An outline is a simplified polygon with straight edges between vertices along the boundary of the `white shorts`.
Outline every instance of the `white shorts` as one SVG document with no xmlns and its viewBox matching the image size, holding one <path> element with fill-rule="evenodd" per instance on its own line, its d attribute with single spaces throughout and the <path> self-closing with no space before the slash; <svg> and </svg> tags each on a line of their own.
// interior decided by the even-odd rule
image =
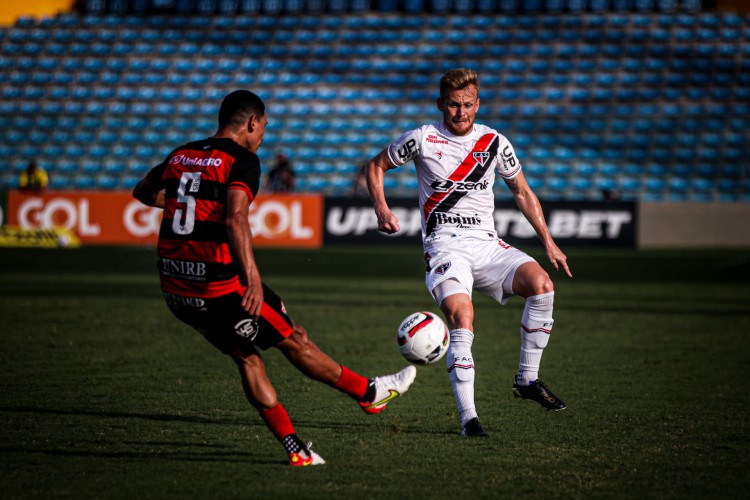
<svg viewBox="0 0 750 500">
<path fill-rule="evenodd" d="M 470 297 L 474 288 L 503 304 L 513 295 L 512 283 L 516 270 L 523 264 L 535 261 L 532 257 L 500 240 L 482 240 L 471 238 L 451 238 L 451 239 L 437 242 L 425 248 L 425 259 L 427 266 L 425 281 L 427 287 L 439 306 L 441 298 L 436 297 L 435 288 L 446 279 L 454 279 L 463 286 Z"/>
</svg>

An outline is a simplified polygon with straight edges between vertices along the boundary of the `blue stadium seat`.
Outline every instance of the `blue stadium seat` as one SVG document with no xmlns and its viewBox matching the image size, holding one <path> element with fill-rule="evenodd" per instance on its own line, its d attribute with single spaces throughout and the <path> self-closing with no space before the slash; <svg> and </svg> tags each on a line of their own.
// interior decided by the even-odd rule
<svg viewBox="0 0 750 500">
<path fill-rule="evenodd" d="M 74 179 L 73 184 L 76 189 L 81 189 L 85 190 L 92 189 L 96 187 L 96 182 L 95 178 L 87 175 L 77 175 Z"/>
<path fill-rule="evenodd" d="M 579 191 L 587 191 L 591 190 L 594 186 L 594 182 L 590 178 L 584 177 L 573 177 L 573 188 Z"/>
<path fill-rule="evenodd" d="M 401 179 L 401 186 L 406 189 L 416 192 L 418 188 L 418 182 L 416 177 L 412 176 L 408 176 Z"/>
<path fill-rule="evenodd" d="M 119 178 L 114 176 L 108 175 L 99 175 L 95 180 L 96 186 L 100 189 L 107 190 L 111 190 L 119 187 L 120 182 Z"/>
<path fill-rule="evenodd" d="M 683 194 L 687 192 L 690 187 L 689 182 L 685 179 L 680 177 L 676 177 L 668 180 L 668 187 L 671 193 L 679 194 Z"/>
<path fill-rule="evenodd" d="M 118 177 L 126 172 L 127 170 L 126 164 L 124 162 L 112 160 L 107 160 L 104 165 L 104 169 L 108 174 L 113 176 Z"/>
<path fill-rule="evenodd" d="M 596 166 L 590 163 L 584 163 L 576 166 L 574 172 L 580 177 L 587 178 L 591 178 L 597 174 L 599 170 Z"/>
<path fill-rule="evenodd" d="M 50 177 L 49 184 L 49 188 L 55 190 L 68 190 L 73 188 L 74 184 L 72 178 L 67 176 L 61 175 L 55 175 Z"/>
<path fill-rule="evenodd" d="M 642 185 L 641 179 L 637 177 L 625 177 L 620 181 L 620 186 L 623 191 L 630 192 L 636 192 L 640 190 Z"/>
<path fill-rule="evenodd" d="M 540 175 L 536 176 L 530 171 L 526 179 L 530 187 L 534 190 L 539 190 L 543 188 L 544 184 L 544 176 Z M 501 186 L 503 181 L 496 177 L 496 185 Z"/>
<path fill-rule="evenodd" d="M 714 182 L 708 179 L 701 177 L 697 177 L 692 179 L 691 183 L 691 187 L 694 192 L 708 192 L 714 190 Z"/>
</svg>

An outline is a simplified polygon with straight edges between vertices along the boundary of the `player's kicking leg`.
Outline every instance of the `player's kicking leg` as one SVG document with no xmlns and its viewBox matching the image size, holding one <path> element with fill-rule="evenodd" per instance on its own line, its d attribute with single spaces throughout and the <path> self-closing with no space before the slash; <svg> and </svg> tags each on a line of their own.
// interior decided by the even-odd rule
<svg viewBox="0 0 750 500">
<path fill-rule="evenodd" d="M 323 352 L 308 338 L 306 330 L 300 325 L 294 324 L 293 333 L 277 346 L 292 363 L 301 371 L 310 378 L 323 382 L 343 392 L 356 400 L 361 408 L 368 414 L 377 414 L 384 410 L 389 403 L 406 392 L 415 379 L 416 375 L 416 368 L 411 365 L 393 374 L 369 379 L 336 362 Z"/>
</svg>

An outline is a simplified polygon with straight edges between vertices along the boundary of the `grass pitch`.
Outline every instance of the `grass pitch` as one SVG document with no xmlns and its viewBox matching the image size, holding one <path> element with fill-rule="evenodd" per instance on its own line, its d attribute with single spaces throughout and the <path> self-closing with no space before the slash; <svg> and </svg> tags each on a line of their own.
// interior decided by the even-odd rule
<svg viewBox="0 0 750 500">
<path fill-rule="evenodd" d="M 750 487 L 750 430 L 747 422 L 750 320 L 750 253 L 735 251 L 569 252 L 573 280 L 551 272 L 556 284 L 555 330 L 542 362 L 542 377 L 570 406 L 565 412 L 547 413 L 533 402 L 514 400 L 510 390 L 518 359 L 521 298 L 502 307 L 476 294 L 476 399 L 481 420 L 491 435 L 486 441 L 461 439 L 454 401 L 443 363 L 420 369 L 410 392 L 378 416 L 365 415 L 346 396 L 302 376 L 274 349 L 265 355 L 271 377 L 302 439 L 311 440 L 328 464 L 308 469 L 286 468 L 283 450 L 244 399 L 234 365 L 195 333 L 172 317 L 161 300 L 152 249 L 85 248 L 65 251 L 0 250 L 0 419 L 0 488 L 3 498 L 628 498 L 744 498 Z M 258 258 L 265 281 L 283 297 L 291 315 L 308 329 L 312 338 L 335 359 L 368 376 L 389 373 L 405 365 L 396 348 L 395 328 L 408 313 L 422 309 L 437 310 L 424 288 L 420 249 L 335 248 L 318 251 L 258 251 Z"/>
</svg>

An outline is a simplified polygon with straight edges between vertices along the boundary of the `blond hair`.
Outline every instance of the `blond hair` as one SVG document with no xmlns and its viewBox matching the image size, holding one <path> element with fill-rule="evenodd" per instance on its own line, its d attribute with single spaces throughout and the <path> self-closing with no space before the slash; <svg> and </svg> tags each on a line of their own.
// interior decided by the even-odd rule
<svg viewBox="0 0 750 500">
<path fill-rule="evenodd" d="M 474 85 L 478 92 L 479 87 L 477 74 L 474 70 L 465 68 L 456 68 L 448 71 L 443 75 L 440 81 L 440 96 L 444 98 L 446 93 L 452 90 L 460 90 L 465 88 L 470 85 Z"/>
</svg>

